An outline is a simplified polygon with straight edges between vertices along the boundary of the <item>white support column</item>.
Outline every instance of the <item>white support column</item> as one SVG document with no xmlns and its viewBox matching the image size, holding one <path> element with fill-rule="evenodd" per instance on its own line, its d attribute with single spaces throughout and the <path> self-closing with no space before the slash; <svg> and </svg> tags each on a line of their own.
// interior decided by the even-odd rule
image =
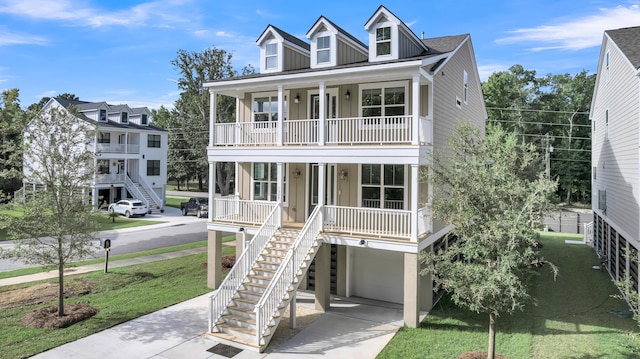
<svg viewBox="0 0 640 359">
<path fill-rule="evenodd" d="M 238 96 L 237 95 L 235 99 L 236 107 L 235 115 L 236 119 L 236 131 L 233 132 L 235 133 L 234 144 L 236 145 L 240 144 L 240 139 L 241 139 L 239 127 L 240 121 L 240 97 Z M 237 161 L 236 163 L 236 174 L 237 172 Z M 236 186 L 237 184 L 237 175 L 236 177 Z M 234 188 L 238 188 L 237 186 Z"/>
<path fill-rule="evenodd" d="M 240 167 L 238 162 L 235 162 L 235 171 L 234 182 L 234 194 L 238 196 L 239 196 L 240 192 L 239 191 L 239 171 Z"/>
<path fill-rule="evenodd" d="M 326 121 L 326 91 L 325 84 L 322 80 L 319 84 L 319 115 L 318 138 L 318 145 L 323 146 L 326 141 L 325 135 Z"/>
<path fill-rule="evenodd" d="M 208 221 L 212 221 L 214 217 L 215 206 L 214 202 L 216 183 L 216 162 L 209 162 L 209 197 L 208 201 L 209 205 L 208 216 Z"/>
<path fill-rule="evenodd" d="M 318 207 L 324 208 L 325 204 L 326 182 L 326 163 L 318 163 Z M 325 227 L 324 226 L 324 211 L 322 210 L 319 214 L 321 221 L 321 228 Z"/>
<path fill-rule="evenodd" d="M 411 212 L 411 232 L 410 234 L 412 242 L 417 242 L 418 238 L 418 221 L 419 201 L 418 201 L 420 193 L 419 192 L 419 166 L 416 164 L 412 164 L 410 172 L 411 180 L 411 196 L 410 200 Z"/>
<path fill-rule="evenodd" d="M 277 128 L 276 127 L 277 135 L 277 146 L 283 146 L 284 124 L 284 94 L 282 85 L 277 85 L 278 95 L 278 101 L 277 105 L 278 109 Z"/>
<path fill-rule="evenodd" d="M 420 121 L 419 122 L 420 110 L 420 74 L 415 74 L 412 78 L 412 120 L 413 124 L 412 131 L 412 145 L 418 145 L 419 141 Z"/>
<path fill-rule="evenodd" d="M 282 162 L 278 162 L 277 165 L 277 188 L 276 199 L 277 203 L 278 203 L 282 204 L 283 200 L 284 180 L 284 165 Z M 281 227 L 282 225 L 282 217 L 281 213 L 278 217 L 278 226 Z"/>
<path fill-rule="evenodd" d="M 215 133 L 215 125 L 217 116 L 216 107 L 216 96 L 215 92 L 210 90 L 210 115 L 209 138 L 209 146 L 213 146 L 214 145 Z"/>
</svg>

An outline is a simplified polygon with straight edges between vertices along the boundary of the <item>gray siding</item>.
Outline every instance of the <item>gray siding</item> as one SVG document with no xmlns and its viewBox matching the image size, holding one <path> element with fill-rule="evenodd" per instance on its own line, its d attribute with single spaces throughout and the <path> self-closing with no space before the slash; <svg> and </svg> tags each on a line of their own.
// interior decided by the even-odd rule
<svg viewBox="0 0 640 359">
<path fill-rule="evenodd" d="M 398 50 L 399 58 L 404 58 L 416 56 L 422 53 L 423 49 L 411 39 L 412 35 L 404 32 L 399 29 L 399 46 Z"/>
<path fill-rule="evenodd" d="M 596 177 L 592 185 L 592 204 L 594 211 L 601 215 L 613 228 L 638 248 L 639 232 L 638 226 L 640 216 L 639 203 L 640 194 L 639 171 L 639 141 L 640 99 L 639 78 L 635 75 L 635 71 L 623 55 L 605 38 L 603 45 L 603 54 L 610 51 L 610 63 L 608 74 L 603 62 L 599 64 L 599 73 L 592 115 L 593 123 L 592 161 L 596 171 Z M 606 190 L 606 215 L 598 209 L 598 190 Z M 609 121 L 608 131 L 604 129 L 607 109 Z M 605 138 L 605 132 L 608 132 L 608 139 Z"/>
<path fill-rule="evenodd" d="M 306 68 L 310 68 L 310 57 L 301 53 L 290 48 L 285 45 L 284 47 L 283 70 L 284 71 Z"/>
<path fill-rule="evenodd" d="M 337 38 L 337 65 L 349 64 L 364 61 L 368 59 L 368 54 L 364 54 L 354 48 L 350 44 L 339 38 Z"/>
<path fill-rule="evenodd" d="M 474 62 L 468 41 L 455 54 L 434 76 L 434 149 L 439 150 L 447 147 L 448 140 L 453 133 L 456 126 L 465 121 L 470 122 L 485 132 L 485 115 L 483 109 L 484 100 L 478 81 L 477 70 L 474 66 Z M 465 105 L 463 99 L 463 74 L 466 69 L 468 76 L 468 101 Z M 456 107 L 456 96 L 461 102 L 461 108 Z"/>
</svg>

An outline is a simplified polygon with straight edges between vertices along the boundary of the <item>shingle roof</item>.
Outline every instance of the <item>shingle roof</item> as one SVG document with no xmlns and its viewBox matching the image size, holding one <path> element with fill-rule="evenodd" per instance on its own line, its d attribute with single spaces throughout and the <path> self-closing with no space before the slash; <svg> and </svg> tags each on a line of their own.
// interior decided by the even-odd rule
<svg viewBox="0 0 640 359">
<path fill-rule="evenodd" d="M 635 27 L 623 28 L 604 31 L 615 43 L 629 60 L 635 69 L 640 69 L 640 26 Z"/>
<path fill-rule="evenodd" d="M 310 50 L 310 44 L 284 31 L 272 25 L 267 25 L 267 30 L 270 26 L 272 28 L 281 36 L 287 41 L 292 43 L 303 48 L 303 49 Z"/>
<path fill-rule="evenodd" d="M 139 125 L 130 122 L 126 124 L 119 123 L 114 121 L 109 121 L 106 123 L 100 121 L 97 125 L 101 128 L 109 127 L 110 128 L 135 129 L 140 130 L 167 131 L 163 129 L 152 125 Z M 69 100 L 64 98 L 56 97 L 55 100 L 67 110 L 70 106 L 74 106 L 80 110 L 88 110 L 100 107 L 98 106 L 104 102 L 91 102 L 75 100 Z M 116 112 L 120 109 L 128 105 L 108 105 L 111 112 Z M 85 115 L 81 113 L 77 116 L 83 120 L 94 123 L 96 122 Z M 145 108 L 135 108 L 137 111 Z M 114 110 L 116 107 L 118 110 Z"/>
<path fill-rule="evenodd" d="M 439 54 L 451 52 L 457 48 L 463 40 L 469 36 L 469 34 L 460 34 L 462 35 L 446 36 L 433 38 L 423 39 L 422 41 L 429 49 L 429 53 L 432 54 L 436 53 Z"/>
</svg>

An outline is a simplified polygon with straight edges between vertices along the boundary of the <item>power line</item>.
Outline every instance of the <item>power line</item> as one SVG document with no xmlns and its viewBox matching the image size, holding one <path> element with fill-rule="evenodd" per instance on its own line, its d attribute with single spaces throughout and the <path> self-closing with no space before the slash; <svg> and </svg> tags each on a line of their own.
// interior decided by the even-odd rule
<svg viewBox="0 0 640 359">
<path fill-rule="evenodd" d="M 527 109 L 508 108 L 492 107 L 486 107 L 486 109 L 497 110 L 511 111 L 522 112 L 529 112 L 550 113 L 572 114 L 589 114 L 589 111 L 571 111 L 549 110 Z"/>
</svg>

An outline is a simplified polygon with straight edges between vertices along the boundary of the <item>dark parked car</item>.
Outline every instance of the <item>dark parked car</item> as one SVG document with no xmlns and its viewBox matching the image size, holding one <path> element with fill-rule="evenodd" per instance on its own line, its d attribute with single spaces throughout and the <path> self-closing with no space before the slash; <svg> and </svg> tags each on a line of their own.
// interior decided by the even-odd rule
<svg viewBox="0 0 640 359">
<path fill-rule="evenodd" d="M 208 198 L 204 197 L 193 197 L 186 202 L 182 202 L 180 206 L 183 217 L 189 214 L 195 214 L 198 218 L 202 218 L 208 216 Z"/>
</svg>

